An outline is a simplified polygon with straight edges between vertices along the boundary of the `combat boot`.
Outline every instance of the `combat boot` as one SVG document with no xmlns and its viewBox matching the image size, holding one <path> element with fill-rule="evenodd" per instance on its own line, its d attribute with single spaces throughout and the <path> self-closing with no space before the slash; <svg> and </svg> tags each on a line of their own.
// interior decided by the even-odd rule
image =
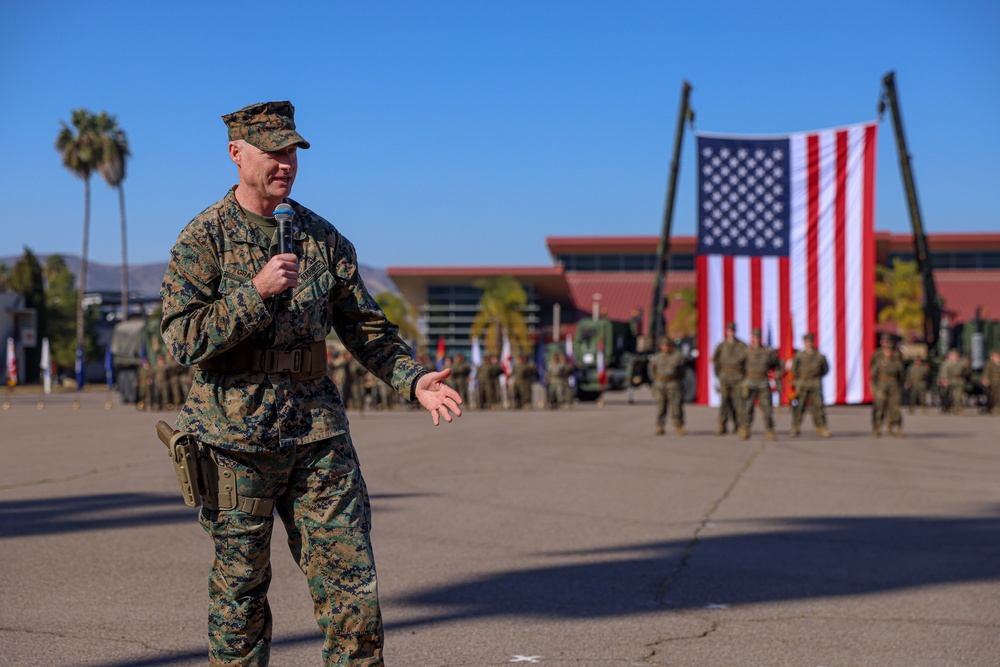
<svg viewBox="0 0 1000 667">
<path fill-rule="evenodd" d="M 880 428 L 874 428 L 872 432 L 873 437 L 878 438 L 880 438 L 882 434 Z"/>
<path fill-rule="evenodd" d="M 719 424 L 715 432 L 716 435 L 722 435 L 726 433 L 726 426 L 723 424 Z"/>
<path fill-rule="evenodd" d="M 816 432 L 820 437 L 827 438 L 831 437 L 831 433 L 827 426 L 816 428 Z"/>
<path fill-rule="evenodd" d="M 749 428 L 741 427 L 737 430 L 742 440 L 748 440 L 750 436 Z"/>
<path fill-rule="evenodd" d="M 776 436 L 773 430 L 769 429 L 768 429 L 765 434 L 766 439 L 772 441 L 776 440 Z"/>
<path fill-rule="evenodd" d="M 800 429 L 798 425 L 793 425 L 791 428 L 790 432 L 790 436 L 793 437 L 798 437 L 800 433 Z"/>
<path fill-rule="evenodd" d="M 676 424 L 675 425 L 675 431 L 677 435 L 682 436 L 686 433 L 686 431 L 683 425 L 683 424 L 678 423 Z"/>
<path fill-rule="evenodd" d="M 657 425 L 654 432 L 655 435 L 664 435 L 665 431 L 664 426 L 662 425 Z"/>
</svg>

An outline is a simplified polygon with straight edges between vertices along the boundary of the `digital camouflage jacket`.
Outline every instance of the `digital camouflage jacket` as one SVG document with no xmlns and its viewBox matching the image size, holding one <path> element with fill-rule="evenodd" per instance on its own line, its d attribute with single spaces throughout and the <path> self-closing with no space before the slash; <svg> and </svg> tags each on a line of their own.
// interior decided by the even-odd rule
<svg viewBox="0 0 1000 667">
<path fill-rule="evenodd" d="M 413 400 L 416 380 L 426 372 L 412 358 L 410 350 L 369 293 L 360 276 L 355 249 L 329 222 L 292 200 L 287 200 L 297 215 L 293 236 L 301 274 L 290 302 L 274 298 L 265 302 L 251 282 L 275 252 L 271 242 L 245 215 L 235 197 L 235 186 L 224 198 L 201 213 L 184 228 L 173 248 L 161 291 L 163 302 L 161 333 L 173 357 L 187 367 L 225 353 L 239 343 L 261 349 L 289 350 L 325 338 L 333 328 L 349 351 L 373 373 L 408 400 Z M 199 369 L 177 421 L 179 429 L 194 433 L 202 441 L 221 448 L 248 451 L 266 451 L 275 447 L 308 443 L 344 433 L 349 427 L 343 403 L 335 384 L 326 374 L 317 380 L 298 381 L 286 373 L 244 372 L 212 372 Z"/>
</svg>

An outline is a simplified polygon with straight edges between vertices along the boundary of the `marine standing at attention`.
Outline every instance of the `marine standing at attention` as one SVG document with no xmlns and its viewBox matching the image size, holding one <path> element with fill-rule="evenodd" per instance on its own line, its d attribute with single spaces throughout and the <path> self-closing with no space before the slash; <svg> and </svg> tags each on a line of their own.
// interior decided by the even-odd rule
<svg viewBox="0 0 1000 667">
<path fill-rule="evenodd" d="M 779 371 L 780 363 L 775 350 L 761 344 L 761 329 L 755 327 L 752 331 L 750 346 L 746 349 L 746 375 L 743 385 L 743 397 L 745 402 L 743 408 L 743 422 L 739 433 L 743 439 L 749 439 L 754 413 L 754 402 L 758 402 L 763 418 L 766 439 L 775 440 L 771 380 L 770 374 Z"/>
<path fill-rule="evenodd" d="M 284 525 L 292 553 L 305 575 L 323 639 L 323 665 L 382 666 L 383 631 L 370 538 L 370 505 L 340 394 L 327 374 L 325 338 L 334 329 L 348 350 L 370 370 L 407 400 L 416 400 L 432 414 L 434 425 L 460 415 L 460 397 L 442 383 L 449 371 L 427 372 L 413 361 L 410 350 L 363 285 L 354 246 L 328 221 L 289 198 L 297 171 L 297 150 L 310 145 L 296 130 L 290 102 L 253 104 L 223 117 L 229 133 L 228 155 L 238 170 L 238 185 L 187 224 L 173 247 L 161 292 L 163 303 L 162 334 L 171 354 L 182 364 L 199 366 L 191 390 L 178 418 L 178 427 L 198 438 L 206 464 L 230 482 L 203 496 L 200 523 L 215 543 L 215 557 L 209 574 L 209 665 L 267 666 L 273 625 L 267 598 L 271 575 L 270 552 L 274 510 Z M 293 211 L 292 252 L 279 253 L 273 213 L 282 203 Z"/>
<path fill-rule="evenodd" d="M 813 333 L 808 333 L 803 336 L 803 350 L 798 351 L 793 358 L 791 371 L 793 378 L 793 385 L 798 401 L 795 406 L 792 417 L 792 425 L 790 433 L 793 437 L 799 435 L 805 406 L 809 405 L 816 433 L 822 437 L 830 437 L 831 434 L 827 425 L 822 388 L 822 379 L 829 371 L 829 365 L 826 357 L 815 348 L 815 337 Z"/>
<path fill-rule="evenodd" d="M 880 348 L 872 354 L 869 370 L 873 396 L 872 409 L 872 434 L 876 437 L 881 437 L 882 422 L 887 424 L 888 435 L 903 436 L 902 427 L 901 402 L 902 390 L 905 379 L 904 363 L 891 335 L 883 334 L 880 339 Z"/>
<path fill-rule="evenodd" d="M 746 344 L 735 337 L 736 324 L 730 321 L 726 326 L 725 339 L 717 345 L 713 353 L 712 361 L 721 401 L 719 408 L 717 434 L 723 434 L 727 432 L 728 421 L 732 420 L 734 432 L 742 426 L 742 408 L 743 404 L 742 385 L 745 376 Z"/>
<path fill-rule="evenodd" d="M 673 340 L 665 338 L 660 341 L 660 351 L 649 359 L 647 367 L 647 375 L 651 381 L 657 405 L 655 435 L 662 435 L 665 431 L 665 424 L 668 408 L 677 435 L 685 434 L 684 423 L 682 383 L 685 371 L 685 359 L 681 352 L 677 351 Z"/>
</svg>

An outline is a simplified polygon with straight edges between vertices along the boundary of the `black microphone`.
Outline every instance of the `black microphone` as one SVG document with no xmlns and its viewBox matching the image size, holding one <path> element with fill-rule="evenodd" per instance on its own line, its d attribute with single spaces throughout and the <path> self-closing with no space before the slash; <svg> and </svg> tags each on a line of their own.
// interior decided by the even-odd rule
<svg viewBox="0 0 1000 667">
<path fill-rule="evenodd" d="M 290 205 L 286 203 L 280 203 L 273 212 L 277 225 L 278 254 L 294 253 L 292 230 L 296 214 Z M 281 295 L 281 300 L 290 300 L 293 292 L 293 287 L 288 287 Z"/>
</svg>

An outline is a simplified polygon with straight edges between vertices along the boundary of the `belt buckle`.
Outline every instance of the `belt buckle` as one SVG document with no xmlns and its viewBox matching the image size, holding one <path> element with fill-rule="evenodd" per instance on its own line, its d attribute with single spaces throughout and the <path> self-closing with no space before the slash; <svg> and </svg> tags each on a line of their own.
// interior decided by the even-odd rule
<svg viewBox="0 0 1000 667">
<path fill-rule="evenodd" d="M 277 372 L 278 351 L 271 349 L 266 349 L 263 351 L 262 368 L 263 372 L 268 374 Z"/>
<path fill-rule="evenodd" d="M 262 367 L 265 373 L 299 373 L 302 368 L 302 353 L 301 349 L 297 349 L 288 351 L 268 349 L 264 351 Z"/>
<path fill-rule="evenodd" d="M 302 349 L 295 349 L 290 351 L 291 361 L 291 366 L 288 370 L 292 373 L 300 373 L 302 366 Z"/>
</svg>

